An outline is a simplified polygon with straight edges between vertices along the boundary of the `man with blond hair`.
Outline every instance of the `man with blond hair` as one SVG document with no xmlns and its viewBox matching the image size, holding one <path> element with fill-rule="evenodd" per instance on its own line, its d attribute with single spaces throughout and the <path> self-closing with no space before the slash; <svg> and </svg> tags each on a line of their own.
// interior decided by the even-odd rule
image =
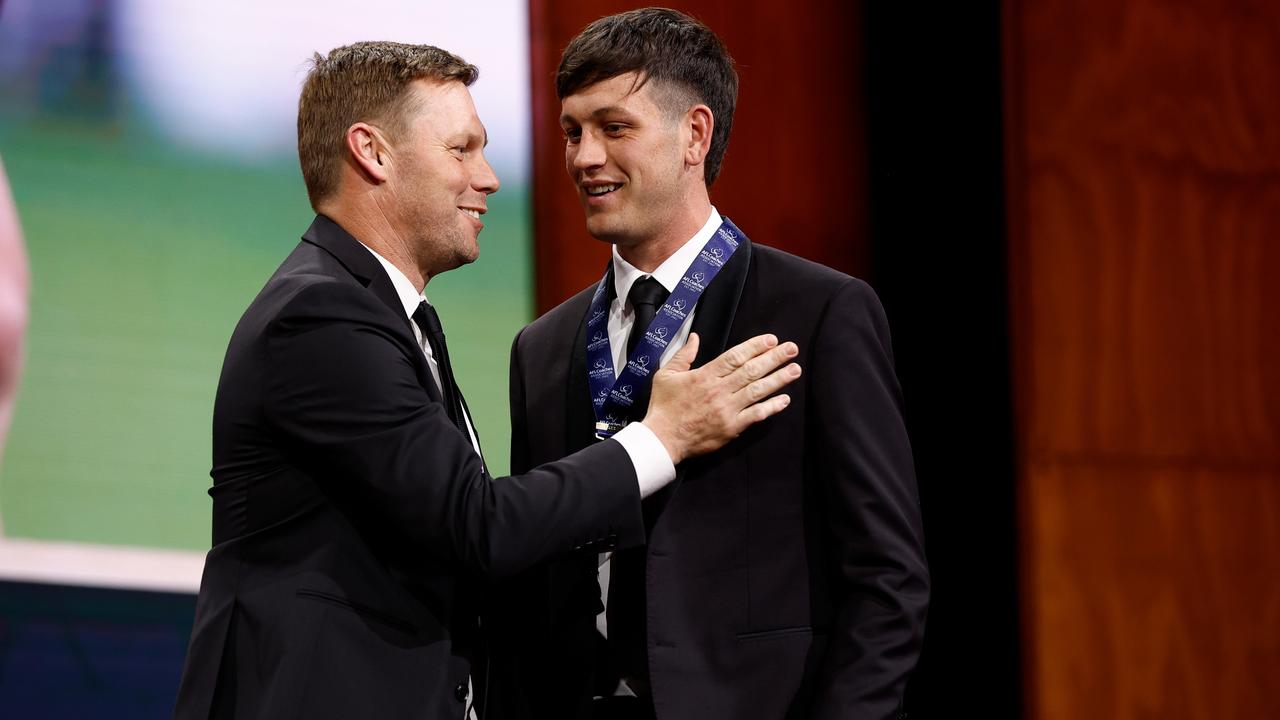
<svg viewBox="0 0 1280 720">
<path fill-rule="evenodd" d="M 207 557 L 175 717 L 279 720 L 286 718 L 461 718 L 467 715 L 480 644 L 475 605 L 478 581 L 500 578 L 575 547 L 626 547 L 643 542 L 640 500 L 674 479 L 674 463 L 717 447 L 787 404 L 776 391 L 799 374 L 795 346 L 764 335 L 737 346 L 704 370 L 688 371 L 689 351 L 656 378 L 650 412 L 612 440 L 515 477 L 492 479 L 486 471 L 473 425 L 452 371 L 441 321 L 423 293 L 432 277 L 476 260 L 487 196 L 500 186 L 483 153 L 487 137 L 467 88 L 477 77 L 476 67 L 437 47 L 373 41 L 342 47 L 314 60 L 299 102 L 298 145 L 304 179 L 317 218 L 245 312 L 230 341 L 215 402 L 213 428 L 213 546 Z"/>
</svg>

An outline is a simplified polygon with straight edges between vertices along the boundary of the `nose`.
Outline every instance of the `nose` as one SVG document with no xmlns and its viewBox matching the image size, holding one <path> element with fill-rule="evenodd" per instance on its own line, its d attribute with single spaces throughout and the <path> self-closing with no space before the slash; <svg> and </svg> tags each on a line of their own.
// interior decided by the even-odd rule
<svg viewBox="0 0 1280 720">
<path fill-rule="evenodd" d="M 604 144 L 592 133 L 584 130 L 580 135 L 577 143 L 566 144 L 567 159 L 570 171 L 577 170 L 584 170 L 601 167 L 605 161 Z"/>
<path fill-rule="evenodd" d="M 471 183 L 471 187 L 476 191 L 487 194 L 492 194 L 498 192 L 501 183 L 490 165 L 480 152 L 478 166 L 473 173 Z"/>
</svg>

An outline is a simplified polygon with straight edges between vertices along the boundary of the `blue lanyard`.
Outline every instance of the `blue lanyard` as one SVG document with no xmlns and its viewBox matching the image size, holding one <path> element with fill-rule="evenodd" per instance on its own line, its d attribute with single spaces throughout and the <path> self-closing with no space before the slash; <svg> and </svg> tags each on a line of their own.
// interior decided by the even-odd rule
<svg viewBox="0 0 1280 720">
<path fill-rule="evenodd" d="M 705 290 L 739 246 L 744 234 L 726 218 L 706 243 L 658 312 L 631 354 L 624 369 L 616 377 L 607 324 L 608 312 L 608 286 L 611 276 L 608 272 L 596 288 L 591 302 L 585 336 L 587 341 L 588 378 L 596 419 L 596 436 L 606 440 L 626 426 L 630 408 L 651 382 L 663 353 Z"/>
</svg>

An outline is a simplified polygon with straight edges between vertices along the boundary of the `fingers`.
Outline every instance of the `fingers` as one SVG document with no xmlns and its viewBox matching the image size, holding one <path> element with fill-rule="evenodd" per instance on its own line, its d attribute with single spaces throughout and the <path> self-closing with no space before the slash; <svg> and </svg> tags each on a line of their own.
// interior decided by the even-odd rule
<svg viewBox="0 0 1280 720">
<path fill-rule="evenodd" d="M 751 382 L 738 391 L 739 400 L 743 406 L 760 401 L 776 392 L 800 377 L 802 371 L 798 364 L 792 363 L 771 373 L 765 377 Z"/>
<path fill-rule="evenodd" d="M 799 364 L 789 363 L 784 367 L 774 370 L 761 378 L 747 381 L 745 385 L 732 396 L 740 408 L 735 419 L 737 425 L 736 434 L 743 432 L 751 425 L 762 421 L 780 412 L 790 405 L 790 396 L 785 394 L 774 395 L 780 390 L 800 377 L 803 372 Z M 785 343 L 750 362 L 767 361 L 766 365 L 759 365 L 770 369 L 796 354 L 795 343 Z M 744 377 L 751 362 L 736 371 Z M 729 378 L 725 381 L 735 380 L 739 378 Z"/>
<path fill-rule="evenodd" d="M 676 353 L 654 380 L 653 393 L 644 421 L 663 443 L 674 461 L 678 462 L 684 457 L 713 451 L 739 435 L 748 427 L 780 412 L 790 404 L 790 396 L 775 394 L 801 376 L 800 366 L 790 360 L 798 356 L 798 348 L 794 342 L 781 343 L 773 334 L 758 335 L 732 348 L 698 370 L 688 371 L 699 348 L 699 336 L 691 334 L 684 347 Z M 682 428 L 678 443 L 667 442 L 667 428 Z"/>
<path fill-rule="evenodd" d="M 776 346 L 778 342 L 777 337 L 771 334 L 765 334 L 756 336 L 727 350 L 709 364 L 717 377 L 723 377 L 731 374 L 765 351 Z"/>
<path fill-rule="evenodd" d="M 690 369 L 693 361 L 697 355 L 699 344 L 699 337 L 695 332 L 690 334 L 683 347 L 673 355 L 664 367 L 671 370 L 678 371 L 686 371 Z"/>
<path fill-rule="evenodd" d="M 770 349 L 750 359 L 731 374 L 728 379 L 734 391 L 745 387 L 758 380 L 767 376 L 788 361 L 798 355 L 798 346 L 793 342 L 787 342 Z"/>
<path fill-rule="evenodd" d="M 780 412 L 790 404 L 790 397 L 785 394 L 772 397 L 765 401 L 748 406 L 739 413 L 739 420 L 742 424 L 741 430 L 744 430 L 751 425 L 762 421 Z"/>
</svg>

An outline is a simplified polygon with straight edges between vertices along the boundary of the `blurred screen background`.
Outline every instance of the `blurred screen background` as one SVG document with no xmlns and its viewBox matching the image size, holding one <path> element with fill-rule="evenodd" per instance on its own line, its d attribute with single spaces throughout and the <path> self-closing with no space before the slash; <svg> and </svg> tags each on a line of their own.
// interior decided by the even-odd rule
<svg viewBox="0 0 1280 720">
<path fill-rule="evenodd" d="M 510 340 L 533 313 L 528 198 L 528 76 L 526 6 L 521 1 L 450 3 L 389 0 L 282 2 L 175 2 L 167 0 L 7 0 L 0 8 L 0 150 L 24 228 L 32 278 L 25 365 L 0 475 L 0 518 L 5 538 L 201 551 L 209 547 L 210 413 L 226 341 L 243 310 L 312 219 L 294 150 L 297 96 L 312 53 L 358 40 L 383 39 L 439 45 L 480 66 L 482 79 L 471 89 L 492 142 L 487 151 L 503 187 L 491 200 L 478 263 L 432 281 L 426 292 L 441 311 L 457 367 L 494 473 L 505 473 L 507 462 L 506 366 Z"/>
</svg>

